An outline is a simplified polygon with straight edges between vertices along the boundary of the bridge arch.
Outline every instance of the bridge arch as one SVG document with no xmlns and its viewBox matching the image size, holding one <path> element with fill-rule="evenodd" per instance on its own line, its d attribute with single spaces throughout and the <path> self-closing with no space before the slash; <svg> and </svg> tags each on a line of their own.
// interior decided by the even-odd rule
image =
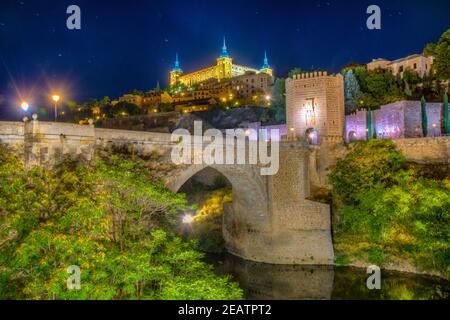
<svg viewBox="0 0 450 320">
<path fill-rule="evenodd" d="M 233 199 L 231 205 L 225 205 L 222 228 L 224 241 L 229 252 L 235 255 L 245 258 L 252 258 L 252 233 L 257 232 L 265 233 L 269 231 L 271 227 L 271 220 L 269 216 L 269 207 L 267 193 L 267 184 L 263 177 L 259 175 L 259 168 L 251 165 L 212 165 L 194 164 L 183 168 L 166 179 L 166 184 L 169 189 L 174 192 L 178 192 L 184 184 L 198 173 L 207 168 L 212 168 L 226 178 L 231 184 L 233 192 Z"/>
</svg>

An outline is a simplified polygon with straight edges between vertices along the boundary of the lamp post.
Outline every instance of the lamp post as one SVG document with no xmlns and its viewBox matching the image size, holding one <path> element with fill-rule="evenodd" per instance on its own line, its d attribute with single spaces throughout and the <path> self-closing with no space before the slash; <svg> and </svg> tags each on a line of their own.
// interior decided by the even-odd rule
<svg viewBox="0 0 450 320">
<path fill-rule="evenodd" d="M 60 96 L 58 95 L 53 95 L 52 98 L 54 102 L 55 119 L 55 123 L 57 120 L 57 104 L 60 99 Z"/>
</svg>

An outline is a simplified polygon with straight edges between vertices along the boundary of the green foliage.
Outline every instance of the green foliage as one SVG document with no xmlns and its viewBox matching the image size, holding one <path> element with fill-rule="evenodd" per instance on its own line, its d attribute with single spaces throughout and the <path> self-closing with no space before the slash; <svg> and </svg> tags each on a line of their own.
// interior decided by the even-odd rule
<svg viewBox="0 0 450 320">
<path fill-rule="evenodd" d="M 183 241 L 171 231 L 175 223 L 178 210 L 189 208 L 183 195 L 170 193 L 159 181 L 154 180 L 148 169 L 131 161 L 115 156 L 108 160 L 82 164 L 67 162 L 53 171 L 37 168 L 26 171 L 21 168 L 19 159 L 2 148 L 0 157 L 0 298 L 7 299 L 235 299 L 242 298 L 242 291 L 229 278 L 216 276 L 211 267 L 202 261 L 203 255 L 196 251 L 193 243 Z M 68 290 L 66 284 L 68 277 L 67 268 L 72 265 L 81 267 L 81 290 Z"/>
<path fill-rule="evenodd" d="M 367 88 L 367 91 L 365 97 L 365 102 L 369 104 L 369 106 L 373 107 L 377 107 L 384 104 L 390 103 L 404 99 L 404 94 L 398 81 L 390 71 L 376 71 L 372 73 L 369 73 L 365 79 Z"/>
<path fill-rule="evenodd" d="M 195 217 L 195 221 L 193 224 L 193 233 L 191 234 L 191 238 L 196 240 L 199 248 L 203 251 L 214 253 L 222 253 L 226 251 L 225 248 L 222 233 L 223 204 L 232 201 L 232 190 L 230 189 L 224 188 L 213 191 L 207 195 L 206 199 L 203 200 Z"/>
<path fill-rule="evenodd" d="M 446 92 L 443 98 L 443 106 L 442 104 L 443 110 L 442 112 L 443 116 L 443 120 L 444 134 L 449 135 L 450 135 L 450 122 L 449 113 L 448 96 Z"/>
<path fill-rule="evenodd" d="M 442 34 L 439 40 L 436 44 L 432 43 L 427 45 L 424 50 L 424 55 L 429 56 L 433 56 L 434 58 L 433 68 L 435 72 L 437 79 L 442 80 L 446 80 L 450 79 L 450 29 Z"/>
<path fill-rule="evenodd" d="M 286 119 L 286 112 L 285 89 L 285 79 L 283 78 L 277 78 L 275 81 L 271 91 L 272 103 L 272 108 L 275 112 L 274 111 L 275 117 L 275 121 L 278 123 L 285 123 Z"/>
<path fill-rule="evenodd" d="M 345 110 L 347 114 L 351 113 L 357 110 L 361 106 L 360 103 L 363 97 L 362 93 L 361 93 L 359 84 L 356 76 L 353 69 L 350 69 L 343 72 L 344 74 L 345 101 Z"/>
<path fill-rule="evenodd" d="M 370 140 L 369 142 L 361 141 L 357 141 L 349 146 L 350 151 L 344 159 L 339 159 L 334 169 L 330 175 L 330 180 L 333 186 L 333 193 L 349 204 L 358 204 L 359 202 L 357 190 L 372 188 L 377 183 L 382 183 L 382 186 L 388 187 L 394 183 L 394 173 L 405 165 L 405 160 L 402 154 L 396 150 L 394 143 L 389 140 Z"/>
<path fill-rule="evenodd" d="M 423 167 L 420 171 L 414 166 L 409 166 L 401 153 L 397 151 L 392 141 L 386 140 L 371 140 L 367 142 L 358 142 L 352 146 L 345 158 L 338 161 L 330 176 L 336 207 L 334 220 L 337 222 L 335 226 L 335 238 L 336 251 L 346 255 L 351 254 L 359 259 L 365 257 L 368 261 L 382 265 L 385 262 L 396 258 L 403 262 L 410 261 L 421 270 L 432 270 L 441 272 L 445 276 L 450 276 L 450 173 L 448 165 L 440 175 L 440 179 L 433 178 L 437 175 L 423 175 Z"/>
<path fill-rule="evenodd" d="M 428 123 L 427 110 L 425 98 L 422 95 L 421 102 L 421 114 L 422 124 L 421 122 L 422 127 L 423 137 L 427 137 L 428 135 Z"/>
<path fill-rule="evenodd" d="M 137 115 L 146 113 L 146 110 L 141 108 L 135 104 L 123 101 L 122 101 L 118 103 L 117 103 L 112 110 L 113 117 L 119 117 Z"/>
<path fill-rule="evenodd" d="M 348 113 L 352 112 L 361 107 L 377 108 L 382 105 L 398 101 L 404 99 L 406 96 L 404 92 L 403 83 L 401 80 L 396 78 L 390 71 L 384 70 L 377 70 L 368 72 L 366 68 L 362 66 L 358 66 L 353 69 L 347 69 L 343 71 L 345 88 L 346 108 L 346 112 Z"/>
<path fill-rule="evenodd" d="M 301 70 L 301 68 L 295 67 L 295 68 L 290 71 L 289 70 L 288 76 L 289 78 L 293 78 L 294 75 L 300 74 L 304 71 Z"/>
</svg>

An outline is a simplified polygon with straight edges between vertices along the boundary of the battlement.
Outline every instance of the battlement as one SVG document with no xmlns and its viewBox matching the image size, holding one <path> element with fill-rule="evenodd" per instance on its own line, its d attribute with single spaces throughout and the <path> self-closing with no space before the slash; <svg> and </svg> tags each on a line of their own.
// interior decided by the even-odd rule
<svg viewBox="0 0 450 320">
<path fill-rule="evenodd" d="M 294 80 L 304 79 L 322 77 L 331 76 L 333 75 L 329 75 L 327 71 L 316 71 L 312 72 L 305 72 L 297 74 L 296 73 L 293 77 Z"/>
</svg>

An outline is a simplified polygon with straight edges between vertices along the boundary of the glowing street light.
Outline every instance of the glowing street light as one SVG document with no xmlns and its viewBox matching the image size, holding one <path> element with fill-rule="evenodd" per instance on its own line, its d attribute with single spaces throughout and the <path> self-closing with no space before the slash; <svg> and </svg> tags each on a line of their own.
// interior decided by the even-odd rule
<svg viewBox="0 0 450 320">
<path fill-rule="evenodd" d="M 23 101 L 21 104 L 21 109 L 25 112 L 27 112 L 29 108 L 29 104 L 27 102 Z"/>
<path fill-rule="evenodd" d="M 57 120 L 57 104 L 60 99 L 60 96 L 58 95 L 53 95 L 52 98 L 55 104 L 54 103 L 55 119 L 55 123 Z"/>
<path fill-rule="evenodd" d="M 194 218 L 191 214 L 187 214 L 183 216 L 182 222 L 185 224 L 192 224 L 190 223 L 194 222 Z"/>
</svg>

